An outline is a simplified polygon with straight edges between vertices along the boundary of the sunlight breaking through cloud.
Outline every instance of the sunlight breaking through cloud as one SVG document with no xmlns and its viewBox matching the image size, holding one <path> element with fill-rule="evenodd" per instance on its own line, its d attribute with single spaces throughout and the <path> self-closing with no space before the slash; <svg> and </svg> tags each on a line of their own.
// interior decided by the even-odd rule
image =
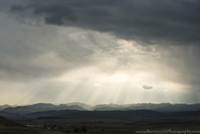
<svg viewBox="0 0 200 134">
<path fill-rule="evenodd" d="M 175 5 L 172 1 L 161 0 L 158 4 L 152 0 L 128 1 L 126 0 L 122 2 L 102 0 L 99 6 L 94 0 L 89 2 L 67 1 L 61 1 L 57 2 L 49 1 L 45 1 L 18 0 L 9 2 L 0 1 L 0 38 L 0 103 L 23 104 L 42 102 L 60 103 L 77 101 L 90 104 L 111 103 L 117 103 L 122 104 L 127 103 L 154 102 L 156 103 L 168 101 L 179 103 L 191 103 L 199 101 L 200 81 L 199 72 L 200 64 L 199 59 L 200 55 L 199 38 L 199 8 L 195 7 L 200 4 L 197 0 L 190 1 L 178 0 Z"/>
</svg>

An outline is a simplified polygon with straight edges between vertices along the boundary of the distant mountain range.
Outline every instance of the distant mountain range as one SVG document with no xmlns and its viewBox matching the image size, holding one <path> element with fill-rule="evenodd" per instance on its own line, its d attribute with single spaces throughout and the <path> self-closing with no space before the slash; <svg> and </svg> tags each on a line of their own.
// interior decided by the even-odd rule
<svg viewBox="0 0 200 134">
<path fill-rule="evenodd" d="M 93 107 L 93 110 L 98 111 L 104 111 L 121 110 L 125 111 L 130 110 L 150 110 L 164 112 L 172 112 L 189 111 L 195 111 L 200 110 L 200 104 L 179 104 L 163 103 L 158 104 L 146 103 L 140 103 L 136 104 L 132 104 L 120 105 L 115 104 L 103 105 L 98 105 Z"/>
<path fill-rule="evenodd" d="M 13 107 L 11 106 L 6 104 L 4 105 L 0 105 L 0 110 L 2 110 L 9 107 Z"/>
<path fill-rule="evenodd" d="M 5 113 L 13 114 L 17 114 L 22 116 L 23 115 L 30 113 L 42 111 L 57 110 L 85 110 L 85 109 L 78 105 L 74 105 L 70 104 L 72 105 L 65 104 L 55 105 L 48 103 L 40 103 L 36 104 L 24 106 L 10 107 L 5 108 L 0 111 L 0 114 L 1 116 L 3 112 L 5 117 Z"/>
<path fill-rule="evenodd" d="M 93 106 L 85 104 L 84 103 L 74 102 L 75 103 L 71 103 L 56 105 L 49 103 L 40 103 L 31 105 L 21 106 L 12 106 L 6 105 L 0 106 L 0 115 L 6 117 L 24 116 L 24 115 L 32 113 L 46 111 L 50 111 L 55 110 L 53 111 L 70 110 L 89 111 L 119 111 L 138 110 L 148 110 L 160 112 L 176 112 L 191 111 L 195 111 L 200 110 L 200 104 L 178 104 L 164 103 L 156 104 L 148 103 L 128 104 L 124 105 L 112 104 L 106 104 Z"/>
</svg>

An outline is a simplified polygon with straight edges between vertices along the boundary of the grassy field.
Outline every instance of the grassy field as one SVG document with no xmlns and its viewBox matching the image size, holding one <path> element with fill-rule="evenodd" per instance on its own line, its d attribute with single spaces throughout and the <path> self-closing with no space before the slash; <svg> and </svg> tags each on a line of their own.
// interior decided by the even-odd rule
<svg viewBox="0 0 200 134">
<path fill-rule="evenodd" d="M 64 131 L 56 130 L 49 130 L 35 129 L 19 127 L 2 127 L 1 125 L 0 130 L 0 134 L 65 134 Z M 121 129 L 111 128 L 107 128 L 107 129 L 102 131 L 100 130 L 88 130 L 88 131 L 84 133 L 87 134 L 124 134 L 133 133 L 134 131 L 130 129 Z M 73 134 L 73 132 L 69 133 L 72 134 Z M 81 133 L 83 133 L 82 131 Z"/>
<path fill-rule="evenodd" d="M 0 134 L 64 134 L 63 132 L 48 130 L 44 130 L 32 128 L 24 127 L 12 127 L 4 126 L 0 126 Z"/>
<path fill-rule="evenodd" d="M 24 127 L 15 127 L 1 126 L 0 124 L 0 134 L 65 134 L 65 130 L 68 129 L 74 130 L 72 129 L 76 127 L 75 126 L 79 128 L 84 125 L 87 126 L 88 130 L 85 134 L 135 134 L 137 130 L 138 131 L 145 131 L 150 134 L 154 134 L 154 133 L 149 131 L 160 131 L 160 133 L 155 133 L 157 134 L 164 134 L 163 130 L 179 131 L 183 131 L 190 130 L 188 131 L 200 130 L 200 119 L 196 117 L 186 117 L 182 118 L 178 117 L 168 118 L 153 118 L 149 119 L 149 118 L 145 119 L 137 118 L 132 119 L 128 118 L 102 118 L 98 117 L 94 118 L 87 118 L 83 117 L 85 118 L 73 118 L 75 119 L 69 118 L 51 118 L 29 119 L 23 119 L 13 120 L 16 122 L 25 125 L 30 124 L 28 125 L 33 127 L 33 126 L 38 128 Z M 53 128 L 51 127 L 55 125 L 57 129 L 50 129 L 50 130 L 47 128 Z M 74 134 L 76 133 L 72 132 L 69 134 Z M 80 132 L 78 133 L 82 133 L 84 132 Z M 167 132 L 165 133 L 169 133 L 171 132 Z"/>
<path fill-rule="evenodd" d="M 135 131 L 153 131 L 151 130 L 158 131 L 169 130 L 173 131 L 174 130 L 179 131 L 183 130 L 182 131 L 190 130 L 188 131 L 199 130 L 199 125 L 191 124 L 151 124 L 136 124 L 134 125 L 101 125 L 97 127 L 92 126 L 88 126 L 88 131 L 84 133 L 87 134 L 133 134 L 137 132 Z M 56 130 L 50 130 L 33 128 L 23 127 L 14 127 L 0 126 L 0 134 L 65 134 L 65 131 L 64 133 L 65 128 L 60 129 Z M 69 133 L 71 134 L 75 134 L 74 131 L 73 133 Z M 84 132 L 80 132 L 78 133 L 82 133 Z"/>
</svg>

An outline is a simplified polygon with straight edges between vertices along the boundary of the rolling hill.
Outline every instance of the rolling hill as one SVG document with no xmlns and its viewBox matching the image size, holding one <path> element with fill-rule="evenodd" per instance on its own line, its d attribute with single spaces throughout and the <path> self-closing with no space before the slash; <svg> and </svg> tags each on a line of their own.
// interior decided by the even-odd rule
<svg viewBox="0 0 200 134">
<path fill-rule="evenodd" d="M 13 121 L 7 119 L 1 116 L 0 117 L 0 125 L 5 126 L 13 126 L 11 127 L 16 126 L 24 126 L 20 124 Z"/>
</svg>

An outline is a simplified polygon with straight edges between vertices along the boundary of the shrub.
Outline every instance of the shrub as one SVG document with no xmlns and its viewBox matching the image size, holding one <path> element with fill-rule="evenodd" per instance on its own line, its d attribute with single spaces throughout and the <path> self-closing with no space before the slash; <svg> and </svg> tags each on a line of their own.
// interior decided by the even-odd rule
<svg viewBox="0 0 200 134">
<path fill-rule="evenodd" d="M 83 132 L 87 132 L 88 129 L 86 125 L 85 125 L 81 126 L 82 133 Z"/>
<path fill-rule="evenodd" d="M 65 133 L 70 133 L 71 131 L 70 127 L 69 129 L 68 127 L 65 131 Z"/>
<path fill-rule="evenodd" d="M 74 132 L 76 133 L 81 132 L 80 128 L 78 126 L 74 126 L 73 131 Z"/>
</svg>

